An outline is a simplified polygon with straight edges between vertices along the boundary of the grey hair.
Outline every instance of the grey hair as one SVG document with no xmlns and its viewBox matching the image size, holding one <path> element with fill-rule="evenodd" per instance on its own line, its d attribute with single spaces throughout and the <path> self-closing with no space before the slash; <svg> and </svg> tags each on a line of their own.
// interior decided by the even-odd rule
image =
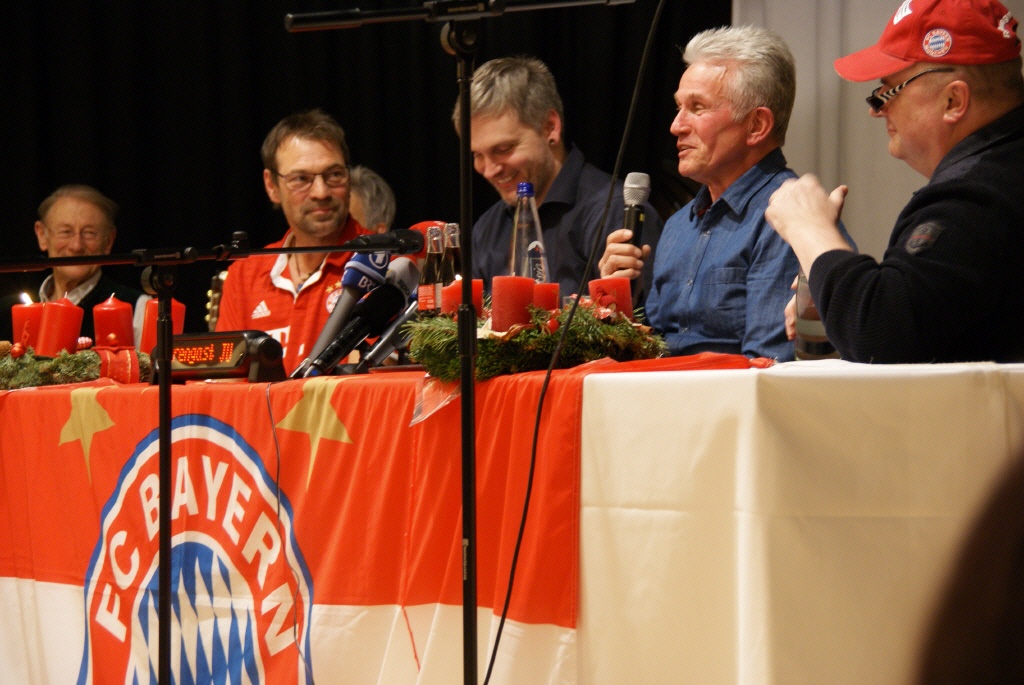
<svg viewBox="0 0 1024 685">
<path fill-rule="evenodd" d="M 546 123 L 548 113 L 553 109 L 564 122 L 563 104 L 550 69 L 541 60 L 527 56 L 516 56 L 490 60 L 475 70 L 471 87 L 471 116 L 484 115 L 498 116 L 507 112 L 514 112 L 522 123 L 540 132 Z M 456 102 L 452 116 L 452 121 L 458 131 L 460 114 L 460 103 Z"/>
<path fill-rule="evenodd" d="M 791 51 L 779 35 L 768 29 L 752 26 L 738 26 L 710 29 L 697 34 L 688 43 L 683 52 L 683 61 L 689 66 L 701 61 L 726 66 L 734 76 L 726 81 L 727 96 L 734 109 L 737 120 L 759 107 L 766 106 L 774 115 L 773 137 L 781 146 L 784 142 L 795 99 L 796 84 L 795 63 Z"/>
<path fill-rule="evenodd" d="M 81 200 L 90 203 L 100 210 L 107 222 L 107 230 L 115 230 L 115 221 L 119 208 L 116 202 L 107 197 L 91 186 L 83 184 L 68 184 L 58 188 L 43 200 L 38 208 L 38 215 L 40 220 L 45 222 L 46 216 L 56 202 L 62 198 L 69 197 Z"/>
<path fill-rule="evenodd" d="M 356 165 L 351 168 L 349 185 L 350 193 L 359 195 L 363 202 L 363 206 L 366 213 L 367 229 L 382 223 L 390 230 L 396 214 L 396 201 L 394 193 L 388 183 L 377 173 L 368 167 Z"/>
</svg>

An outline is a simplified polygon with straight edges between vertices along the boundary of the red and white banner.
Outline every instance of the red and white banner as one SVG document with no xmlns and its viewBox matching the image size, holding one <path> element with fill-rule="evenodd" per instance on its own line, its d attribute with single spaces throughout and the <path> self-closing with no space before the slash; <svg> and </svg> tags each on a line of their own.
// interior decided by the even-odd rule
<svg viewBox="0 0 1024 685">
<path fill-rule="evenodd" d="M 177 683 L 453 683 L 462 678 L 462 565 L 460 407 L 455 401 L 410 427 L 423 374 L 402 372 L 275 384 L 199 383 L 174 388 L 171 442 L 172 498 L 172 668 Z M 101 382 L 0 393 L 0 670 L 6 683 L 152 683 L 157 679 L 158 400 L 156 387 Z M 529 510 L 509 607 L 491 683 L 576 682 L 576 622 L 578 597 L 580 400 L 582 378 L 594 371 L 688 368 L 747 368 L 743 357 L 715 355 L 629 364 L 597 363 L 556 373 L 545 401 Z M 498 378 L 476 386 L 477 558 L 479 673 L 484 674 L 506 594 L 529 479 L 531 446 L 542 372 Z"/>
</svg>

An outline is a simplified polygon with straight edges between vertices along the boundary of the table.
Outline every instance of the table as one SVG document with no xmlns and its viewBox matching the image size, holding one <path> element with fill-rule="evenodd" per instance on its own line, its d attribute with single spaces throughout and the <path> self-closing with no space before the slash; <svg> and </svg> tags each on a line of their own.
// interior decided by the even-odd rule
<svg viewBox="0 0 1024 685">
<path fill-rule="evenodd" d="M 172 666 L 184 681 L 230 678 L 233 682 L 429 683 L 462 681 L 462 559 L 459 403 L 416 371 L 271 384 L 199 383 L 174 387 L 172 438 Z M 157 388 L 101 382 L 0 393 L 0 671 L 19 683 L 152 681 L 155 659 L 158 480 Z M 578 595 L 580 388 L 586 374 L 631 366 L 605 360 L 554 374 L 544 411 L 530 509 L 492 682 L 574 681 Z M 502 613 L 524 508 L 536 408 L 543 372 L 503 377 L 479 385 L 477 399 L 477 572 L 479 665 L 482 677 Z M 697 365 L 750 367 L 747 359 L 720 356 Z M 692 367 L 692 360 L 657 360 L 647 369 Z M 417 405 L 430 406 L 437 409 L 421 422 L 409 423 Z"/>
<path fill-rule="evenodd" d="M 201 683 L 213 673 L 240 682 L 312 682 L 360 683 L 461 681 L 461 495 L 458 403 L 447 404 L 426 420 L 410 427 L 424 373 L 416 372 L 274 384 L 196 384 L 174 387 L 172 541 L 176 553 L 171 591 L 176 607 L 171 664 Z M 157 388 L 106 383 L 17 391 L 0 395 L 0 522 L 0 574 L 3 578 L 4 619 L 0 624 L 0 670 L 19 683 L 43 683 L 151 681 L 156 646 Z M 573 649 L 576 591 L 578 484 L 578 440 L 563 436 L 563 423 L 554 421 L 543 437 L 559 449 L 541 450 L 532 512 L 549 547 L 535 555 L 536 537 L 527 533 L 520 581 L 525 591 L 511 602 L 509 647 L 532 643 L 553 653 L 498 666 L 504 682 L 531 679 L 536 669 L 558 672 L 554 654 Z M 501 607 L 525 489 L 532 416 L 521 409 L 535 402 L 540 380 L 533 373 L 488 384 L 479 392 L 478 555 L 481 646 L 492 632 L 491 607 Z M 532 637 L 531 624 L 544 626 L 544 634 Z"/>
<path fill-rule="evenodd" d="M 835 362 L 798 362 L 757 370 L 728 357 L 602 366 L 557 373 L 547 400 L 523 554 L 492 683 L 905 683 L 929 607 L 961 535 L 990 485 L 1023 443 L 1024 367 L 986 364 L 876 367 Z M 175 388 L 175 543 L 180 561 L 173 573 L 181 634 L 171 650 L 200 681 L 206 669 L 254 682 L 311 682 L 308 666 L 319 683 L 449 683 L 461 681 L 458 401 L 409 427 L 423 376 L 398 373 L 273 384 L 199 384 Z M 147 581 L 153 575 L 156 388 L 99 383 L 0 394 L 0 672 L 21 683 L 115 682 L 154 655 L 146 636 L 156 632 Z M 539 374 L 518 374 L 477 386 L 481 683 L 504 595 L 525 489 Z"/>
<path fill-rule="evenodd" d="M 790 363 L 754 372 L 725 371 L 591 376 L 585 381 L 582 433 L 581 608 L 578 626 L 580 683 L 902 684 L 908 682 L 923 625 L 960 538 L 994 479 L 1024 444 L 1024 366 L 968 364 L 881 367 L 827 361 Z"/>
</svg>

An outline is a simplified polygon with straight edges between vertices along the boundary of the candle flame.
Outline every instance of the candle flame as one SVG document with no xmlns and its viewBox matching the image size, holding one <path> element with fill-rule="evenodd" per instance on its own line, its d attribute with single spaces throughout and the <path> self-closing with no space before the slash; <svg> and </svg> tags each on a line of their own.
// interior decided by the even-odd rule
<svg viewBox="0 0 1024 685">
<path fill-rule="evenodd" d="M 30 297 L 27 293 L 23 292 L 20 294 L 20 298 L 23 304 L 31 304 L 32 302 L 31 298 Z"/>
</svg>

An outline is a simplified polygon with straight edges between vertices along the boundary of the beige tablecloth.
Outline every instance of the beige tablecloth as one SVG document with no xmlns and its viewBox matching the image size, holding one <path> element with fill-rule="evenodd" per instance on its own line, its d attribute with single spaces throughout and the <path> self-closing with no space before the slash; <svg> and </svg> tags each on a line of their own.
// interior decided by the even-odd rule
<svg viewBox="0 0 1024 685">
<path fill-rule="evenodd" d="M 994 479 L 1023 445 L 1024 365 L 974 364 L 870 367 L 831 360 L 785 364 L 763 370 L 594 375 L 585 381 L 582 430 L 581 603 L 578 621 L 580 684 L 631 683 L 894 685 L 908 680 L 924 623 L 961 537 Z"/>
</svg>

